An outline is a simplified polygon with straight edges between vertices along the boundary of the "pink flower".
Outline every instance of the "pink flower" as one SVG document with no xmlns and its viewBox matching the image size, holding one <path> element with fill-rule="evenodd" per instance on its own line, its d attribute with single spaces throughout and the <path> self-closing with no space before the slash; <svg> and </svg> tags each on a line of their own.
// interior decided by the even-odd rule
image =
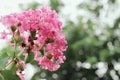
<svg viewBox="0 0 120 80">
<path fill-rule="evenodd" d="M 18 69 L 17 68 L 16 73 L 19 77 L 21 79 L 19 80 L 24 80 L 24 73 L 22 72 Z"/>
<path fill-rule="evenodd" d="M 8 33 L 4 31 L 0 33 L 1 35 L 0 39 L 1 38 L 2 39 L 7 39 L 8 34 L 6 34 Z"/>
<path fill-rule="evenodd" d="M 55 64 L 54 65 L 53 61 L 48 59 L 49 58 L 43 57 L 41 59 L 40 57 L 39 63 L 42 69 L 49 69 L 47 70 L 53 71 L 57 70 L 60 66 L 61 65 Z"/>
<path fill-rule="evenodd" d="M 24 53 L 29 54 L 34 54 L 34 60 L 38 62 L 38 63 L 42 69 L 47 69 L 51 71 L 53 71 L 57 70 L 60 66 L 60 64 L 64 62 L 66 58 L 65 57 L 63 53 L 63 51 L 65 51 L 67 47 L 67 45 L 66 47 L 67 41 L 65 40 L 65 36 L 66 35 L 62 34 L 62 23 L 58 18 L 58 17 L 57 13 L 53 10 L 52 10 L 48 7 L 43 7 L 40 9 L 32 10 L 32 9 L 25 11 L 21 13 L 17 13 L 5 16 L 3 16 L 0 20 L 6 27 L 11 34 L 8 34 L 5 32 L 2 33 L 2 38 L 5 39 L 6 39 L 8 35 L 12 36 L 12 39 L 7 39 L 10 40 L 10 44 L 12 41 L 13 43 L 17 42 L 18 47 L 21 47 L 21 49 L 24 49 Z M 20 72 L 23 71 L 18 68 L 17 71 L 17 75 L 23 80 L 24 74 Z M 22 61 L 17 64 L 21 65 L 23 69 L 25 68 L 25 64 L 24 61 Z M 28 56 L 27 54 L 26 56 Z"/>
</svg>

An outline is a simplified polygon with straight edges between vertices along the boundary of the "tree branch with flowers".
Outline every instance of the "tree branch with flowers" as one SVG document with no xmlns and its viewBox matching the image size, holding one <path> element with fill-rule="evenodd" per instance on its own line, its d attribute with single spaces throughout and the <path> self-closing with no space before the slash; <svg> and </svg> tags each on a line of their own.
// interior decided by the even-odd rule
<svg viewBox="0 0 120 80">
<path fill-rule="evenodd" d="M 26 67 L 26 63 L 30 63 L 32 61 L 36 61 L 40 67 L 41 69 L 45 69 L 50 71 L 54 71 L 60 68 L 60 64 L 64 62 L 66 58 L 65 57 L 63 53 L 66 50 L 67 46 L 66 47 L 67 42 L 66 42 L 64 34 L 62 34 L 62 23 L 58 18 L 58 16 L 56 12 L 48 7 L 43 7 L 40 9 L 32 10 L 32 9 L 25 11 L 21 13 L 16 13 L 4 16 L 0 18 L 0 22 L 5 25 L 6 29 L 6 30 L 0 33 L 0 38 L 6 40 L 14 50 L 13 53 L 9 53 L 13 55 L 12 56 L 8 56 L 7 59 L 7 61 L 4 68 L 0 69 L 1 76 L 5 74 L 4 70 L 11 70 L 14 66 L 15 73 L 13 73 L 20 77 L 19 78 L 20 80 L 24 80 L 24 70 Z M 18 52 L 17 50 L 19 50 L 19 54 Z M 4 76 L 2 77 L 6 80 L 4 77 Z"/>
</svg>

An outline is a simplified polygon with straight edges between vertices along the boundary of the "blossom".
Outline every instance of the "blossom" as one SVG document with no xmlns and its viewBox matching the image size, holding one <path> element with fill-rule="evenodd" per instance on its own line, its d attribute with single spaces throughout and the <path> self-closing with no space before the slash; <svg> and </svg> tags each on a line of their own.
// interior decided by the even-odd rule
<svg viewBox="0 0 120 80">
<path fill-rule="evenodd" d="M 53 10 L 52 10 L 48 7 L 41 7 L 43 8 L 34 10 L 30 9 L 21 13 L 16 13 L 5 16 L 3 16 L 0 20 L 6 27 L 10 33 L 9 35 L 13 36 L 9 40 L 10 42 L 8 43 L 17 43 L 17 46 L 24 50 L 24 52 L 22 55 L 30 54 L 34 54 L 34 60 L 38 62 L 38 63 L 42 69 L 47 69 L 51 71 L 55 71 L 55 70 L 59 69 L 61 62 L 62 64 L 65 60 L 66 59 L 63 53 L 67 48 L 66 43 L 67 45 L 67 41 L 65 40 L 65 36 L 66 35 L 62 34 L 62 23 L 58 18 L 58 17 L 57 13 Z M 23 74 L 22 74 L 20 69 L 18 68 L 16 72 L 17 72 L 17 75 L 23 80 Z M 22 60 L 22 62 L 17 63 L 22 66 L 23 70 L 25 68 L 25 64 Z M 5 31 L 1 36 L 2 38 L 6 38 L 8 35 Z"/>
<path fill-rule="evenodd" d="M 8 35 L 4 30 L 2 33 L 1 31 L 1 36 L 2 34 L 1 39 L 7 39 L 7 35 Z"/>
<path fill-rule="evenodd" d="M 17 68 L 16 73 L 19 77 L 21 79 L 19 80 L 24 80 L 24 73 L 23 73 L 18 69 Z"/>
</svg>

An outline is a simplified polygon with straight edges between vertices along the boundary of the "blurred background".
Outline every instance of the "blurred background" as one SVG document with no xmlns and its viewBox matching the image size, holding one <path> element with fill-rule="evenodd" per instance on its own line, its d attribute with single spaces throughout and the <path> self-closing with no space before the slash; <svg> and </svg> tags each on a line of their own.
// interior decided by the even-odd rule
<svg viewBox="0 0 120 80">
<path fill-rule="evenodd" d="M 19 0 L 21 1 L 15 0 L 0 0 L 1 1 L 0 6 L 0 16 L 16 12 L 19 12 L 30 9 L 30 8 L 35 9 L 39 8 L 42 6 L 51 6 L 52 9 L 56 10 L 58 14 L 60 19 L 63 23 L 63 32 L 66 36 L 66 38 L 68 42 L 68 48 L 66 52 L 63 53 L 66 55 L 66 62 L 61 65 L 60 69 L 54 72 L 52 72 L 45 70 L 41 70 L 33 61 L 31 64 L 27 64 L 27 68 L 25 71 L 25 80 L 120 80 L 120 0 Z M 0 44 L 1 52 L 6 53 L 9 49 L 10 51 L 10 47 L 5 46 L 5 41 L 0 41 Z M 1 24 L 0 25 L 1 27 L 5 27 Z M 0 28 L 1 31 L 4 28 Z"/>
</svg>

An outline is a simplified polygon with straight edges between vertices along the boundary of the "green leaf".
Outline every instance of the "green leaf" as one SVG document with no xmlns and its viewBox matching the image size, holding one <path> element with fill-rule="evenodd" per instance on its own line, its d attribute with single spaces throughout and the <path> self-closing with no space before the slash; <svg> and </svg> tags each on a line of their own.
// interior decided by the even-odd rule
<svg viewBox="0 0 120 80">
<path fill-rule="evenodd" d="M 7 53 L 1 52 L 0 55 L 0 68 L 4 68 L 7 62 L 8 58 L 8 57 Z"/>
<path fill-rule="evenodd" d="M 12 70 L 4 70 L 0 72 L 2 73 L 1 74 L 4 78 L 4 80 L 20 80 L 18 76 L 17 76 L 15 72 L 14 74 Z"/>
<path fill-rule="evenodd" d="M 14 63 L 15 62 L 12 62 L 8 65 L 7 65 L 5 69 L 15 71 L 17 70 L 15 70 L 16 68 L 16 67 Z"/>
<path fill-rule="evenodd" d="M 30 54 L 29 52 L 26 60 L 26 63 L 31 63 L 32 62 L 34 58 L 34 54 L 31 52 Z"/>
<path fill-rule="evenodd" d="M 4 78 L 0 73 L 0 80 L 4 80 Z"/>
<path fill-rule="evenodd" d="M 4 68 L 7 62 L 8 58 L 7 56 L 5 57 L 0 57 L 0 68 Z"/>
<path fill-rule="evenodd" d="M 104 49 L 100 51 L 100 60 L 105 61 L 107 58 L 108 57 L 110 56 L 110 51 L 108 49 Z"/>
<path fill-rule="evenodd" d="M 6 56 L 12 57 L 14 52 L 14 49 L 10 46 L 8 46 L 3 49 L 1 51 L 0 55 L 1 57 Z"/>
<path fill-rule="evenodd" d="M 88 62 L 92 64 L 96 63 L 97 61 L 97 59 L 94 55 L 93 57 L 89 57 L 87 58 L 87 62 Z"/>
</svg>

